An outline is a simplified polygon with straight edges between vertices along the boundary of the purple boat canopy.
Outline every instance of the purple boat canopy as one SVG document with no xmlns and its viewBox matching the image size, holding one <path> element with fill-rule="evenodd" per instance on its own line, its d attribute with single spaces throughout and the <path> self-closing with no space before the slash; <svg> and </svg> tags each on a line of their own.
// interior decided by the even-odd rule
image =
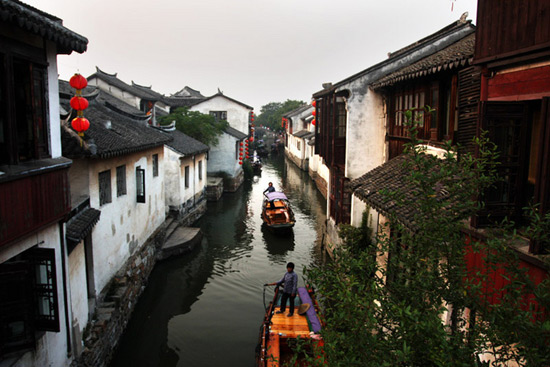
<svg viewBox="0 0 550 367">
<path fill-rule="evenodd" d="M 265 194 L 268 200 L 270 201 L 278 199 L 283 200 L 289 200 L 283 192 L 271 192 Z"/>
</svg>

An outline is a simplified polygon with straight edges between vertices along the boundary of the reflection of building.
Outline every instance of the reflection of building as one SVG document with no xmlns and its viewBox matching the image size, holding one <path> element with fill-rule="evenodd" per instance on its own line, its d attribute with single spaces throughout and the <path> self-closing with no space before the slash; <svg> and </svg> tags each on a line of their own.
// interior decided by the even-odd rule
<svg viewBox="0 0 550 367">
<path fill-rule="evenodd" d="M 63 27 L 60 19 L 17 1 L 1 1 L 0 5 L 2 37 L 0 37 L 0 78 L 0 233 L 0 359 L 11 365 L 40 366 L 64 366 L 69 364 L 71 352 L 74 348 L 72 337 L 73 320 L 69 298 L 69 270 L 66 257 L 67 250 L 64 238 L 64 222 L 70 210 L 69 160 L 61 156 L 61 144 L 56 55 L 87 51 L 87 39 Z"/>
</svg>

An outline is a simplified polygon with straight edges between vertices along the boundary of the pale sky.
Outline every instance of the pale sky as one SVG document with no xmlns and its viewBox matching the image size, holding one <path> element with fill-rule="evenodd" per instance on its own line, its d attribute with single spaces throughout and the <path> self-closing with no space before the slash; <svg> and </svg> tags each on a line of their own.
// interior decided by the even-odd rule
<svg viewBox="0 0 550 367">
<path fill-rule="evenodd" d="M 73 53 L 68 56 L 58 56 L 59 78 L 67 80 L 77 71 L 87 77 L 95 72 L 95 66 L 108 73 L 118 73 L 117 77 L 130 85 L 132 81 L 141 85 L 150 86 L 159 93 L 170 95 L 188 86 L 207 96 L 217 93 L 218 88 L 228 96 L 253 107 L 258 115 L 262 105 L 272 102 L 283 102 L 288 99 L 310 101 L 312 94 L 322 89 L 321 84 L 325 82 L 335 83 L 361 71 L 387 58 L 387 53 L 395 51 L 432 33 L 459 19 L 464 12 L 469 12 L 468 19 L 476 22 L 477 0 L 179 0 L 21 0 L 30 5 L 62 19 L 64 26 L 89 39 L 88 50 L 83 54 Z"/>
</svg>

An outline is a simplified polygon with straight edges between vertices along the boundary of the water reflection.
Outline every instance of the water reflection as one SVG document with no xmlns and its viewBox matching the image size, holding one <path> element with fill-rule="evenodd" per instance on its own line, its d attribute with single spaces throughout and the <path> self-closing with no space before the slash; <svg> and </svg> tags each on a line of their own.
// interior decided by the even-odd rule
<svg viewBox="0 0 550 367">
<path fill-rule="evenodd" d="M 278 280 L 284 272 L 286 263 L 293 260 L 300 279 L 299 285 L 303 284 L 303 267 L 320 261 L 322 253 L 320 249 L 325 203 L 310 177 L 281 156 L 264 162 L 262 175 L 245 184 L 235 193 L 225 193 L 219 202 L 209 203 L 206 215 L 197 223 L 205 235 L 205 242 L 192 253 L 160 263 L 154 269 L 148 285 L 138 303 L 111 366 L 251 366 L 254 362 L 254 351 L 263 314 L 262 284 Z M 289 236 L 279 236 L 262 229 L 261 210 L 264 191 L 270 181 L 290 198 L 297 222 Z"/>
</svg>

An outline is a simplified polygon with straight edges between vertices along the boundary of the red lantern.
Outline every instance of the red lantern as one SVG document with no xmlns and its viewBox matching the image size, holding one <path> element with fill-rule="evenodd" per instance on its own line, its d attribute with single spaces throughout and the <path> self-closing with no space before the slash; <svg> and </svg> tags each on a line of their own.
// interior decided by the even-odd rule
<svg viewBox="0 0 550 367">
<path fill-rule="evenodd" d="M 313 100 L 311 104 L 312 104 L 313 107 L 316 107 L 316 100 Z"/>
<path fill-rule="evenodd" d="M 77 96 L 75 96 L 71 98 L 70 103 L 71 107 L 75 110 L 80 111 L 84 110 L 89 107 L 89 103 L 87 99 L 83 97 Z"/>
<path fill-rule="evenodd" d="M 242 152 L 243 150 L 242 146 L 241 148 L 238 149 Z"/>
<path fill-rule="evenodd" d="M 313 110 L 312 113 L 313 116 L 316 116 L 316 110 Z"/>
<path fill-rule="evenodd" d="M 312 121 L 312 125 L 315 126 L 316 125 L 316 121 L 314 118 Z"/>
<path fill-rule="evenodd" d="M 71 77 L 69 82 L 71 86 L 72 87 L 78 90 L 84 89 L 87 85 L 87 81 L 85 77 L 84 77 L 80 74 L 76 73 L 73 77 Z"/>
<path fill-rule="evenodd" d="M 250 142 L 253 142 L 254 140 L 253 136 L 252 138 L 251 136 L 249 139 Z"/>
<path fill-rule="evenodd" d="M 90 125 L 89 120 L 83 117 L 77 117 L 72 120 L 71 124 L 74 130 L 78 132 L 78 135 L 83 136 L 83 132 L 87 130 L 89 130 L 88 129 Z"/>
<path fill-rule="evenodd" d="M 239 161 L 239 164 L 242 165 L 244 163 L 241 161 Z"/>
<path fill-rule="evenodd" d="M 240 142 L 239 145 L 242 146 L 243 146 L 243 142 Z"/>
</svg>

